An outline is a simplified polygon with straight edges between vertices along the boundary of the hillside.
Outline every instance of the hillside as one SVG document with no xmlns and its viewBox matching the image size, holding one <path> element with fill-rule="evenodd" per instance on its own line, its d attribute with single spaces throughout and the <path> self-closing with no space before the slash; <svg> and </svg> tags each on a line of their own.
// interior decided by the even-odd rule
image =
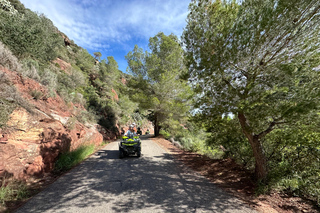
<svg viewBox="0 0 320 213">
<path fill-rule="evenodd" d="M 26 180 L 34 176 L 40 177 L 54 169 L 54 163 L 61 154 L 75 150 L 81 146 L 92 144 L 99 146 L 104 141 L 115 139 L 119 134 L 120 127 L 125 125 L 129 122 L 133 122 L 131 117 L 137 105 L 130 101 L 126 94 L 127 88 L 125 83 L 129 76 L 118 70 L 118 64 L 112 57 L 99 61 L 92 56 L 84 49 L 77 45 L 55 27 L 50 20 L 43 15 L 39 15 L 27 9 L 18 0 L 0 0 L 0 19 L 1 24 L 0 29 L 0 112 L 1 116 L 0 123 L 0 152 L 5 154 L 0 156 L 0 177 L 20 179 Z"/>
</svg>

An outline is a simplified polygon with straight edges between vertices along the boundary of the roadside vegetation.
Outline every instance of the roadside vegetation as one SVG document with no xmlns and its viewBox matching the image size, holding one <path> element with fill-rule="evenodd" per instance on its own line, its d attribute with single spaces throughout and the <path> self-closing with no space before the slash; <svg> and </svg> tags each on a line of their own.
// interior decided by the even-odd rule
<svg viewBox="0 0 320 213">
<path fill-rule="evenodd" d="M 189 69 L 189 76 L 197 93 L 195 97 L 195 107 L 200 111 L 196 115 L 198 121 L 210 134 L 207 145 L 214 146 L 221 145 L 227 150 L 226 154 L 255 172 L 256 179 L 260 185 L 259 190 L 264 193 L 273 190 L 279 190 L 294 195 L 305 196 L 320 203 L 320 184 L 320 142 L 318 125 L 319 119 L 319 86 L 320 79 L 319 66 L 320 62 L 319 47 L 319 37 L 320 27 L 319 22 L 320 2 L 315 0 L 281 1 L 250 0 L 240 1 L 212 1 L 198 0 L 191 3 L 186 27 L 182 37 L 186 50 L 185 54 L 187 65 Z"/>
<path fill-rule="evenodd" d="M 25 199 L 29 197 L 29 192 L 25 183 L 21 182 L 12 182 L 11 180 L 10 184 L 8 184 L 2 183 L 0 190 L 0 204 L 5 204 L 5 202 L 12 201 L 16 201 Z"/>
<path fill-rule="evenodd" d="M 166 35 L 161 32 L 149 39 L 149 51 L 144 50 L 136 45 L 125 57 L 128 63 L 128 73 L 124 73 L 118 69 L 118 64 L 112 56 L 105 57 L 96 51 L 93 56 L 77 45 L 55 27 L 51 21 L 42 14 L 35 13 L 26 8 L 17 0 L 0 0 L 0 65 L 21 74 L 22 77 L 34 79 L 47 87 L 51 96 L 59 95 L 68 103 L 78 104 L 86 108 L 76 108 L 77 114 L 66 126 L 71 130 L 76 120 L 83 123 L 97 123 L 110 131 L 118 134 L 118 127 L 134 122 L 142 126 L 149 121 L 153 122 L 155 135 L 163 135 L 166 139 L 174 141 L 187 150 L 204 154 L 212 158 L 231 158 L 254 173 L 257 186 L 257 194 L 275 191 L 308 198 L 320 205 L 320 98 L 320 74 L 319 70 L 320 60 L 320 24 L 319 20 L 320 2 L 316 0 L 279 0 L 248 0 L 238 1 L 216 0 L 195 0 L 190 3 L 187 23 L 181 39 L 174 34 Z M 4 129 L 10 114 L 18 105 L 32 112 L 32 108 L 27 101 L 21 98 L 15 87 L 7 82 L 5 73 L 0 73 L 0 128 Z M 92 153 L 95 147 L 81 147 L 73 152 L 61 154 L 56 164 L 56 173 L 68 170 Z M 12 195 L 13 190 L 1 188 L 1 202 Z M 55 59 L 60 59 L 70 65 L 66 70 L 62 69 Z M 29 92 L 35 100 L 41 99 L 42 94 L 35 90 Z"/>
<path fill-rule="evenodd" d="M 61 154 L 55 164 L 55 168 L 54 172 L 59 173 L 67 171 L 84 160 L 93 153 L 94 153 L 95 149 L 95 146 L 93 145 L 82 145 L 82 146 L 70 152 L 64 153 Z"/>
</svg>

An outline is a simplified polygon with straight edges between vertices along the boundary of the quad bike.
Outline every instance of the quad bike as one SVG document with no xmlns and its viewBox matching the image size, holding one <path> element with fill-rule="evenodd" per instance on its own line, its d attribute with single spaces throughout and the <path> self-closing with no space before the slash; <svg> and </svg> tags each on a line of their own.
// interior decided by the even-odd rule
<svg viewBox="0 0 320 213">
<path fill-rule="evenodd" d="M 141 156 L 141 142 L 138 136 L 135 136 L 130 138 L 126 136 L 123 136 L 121 141 L 119 144 L 119 158 L 123 158 L 123 157 L 136 154 L 138 158 L 139 157 Z"/>
<path fill-rule="evenodd" d="M 138 127 L 137 132 L 138 135 L 142 135 L 142 131 L 141 131 L 140 127 Z"/>
</svg>

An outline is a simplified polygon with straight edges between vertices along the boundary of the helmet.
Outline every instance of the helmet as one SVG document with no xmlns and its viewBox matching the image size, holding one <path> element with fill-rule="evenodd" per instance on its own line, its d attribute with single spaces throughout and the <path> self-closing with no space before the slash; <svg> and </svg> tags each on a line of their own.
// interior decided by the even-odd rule
<svg viewBox="0 0 320 213">
<path fill-rule="evenodd" d="M 128 127 L 132 128 L 135 126 L 131 125 Z"/>
</svg>

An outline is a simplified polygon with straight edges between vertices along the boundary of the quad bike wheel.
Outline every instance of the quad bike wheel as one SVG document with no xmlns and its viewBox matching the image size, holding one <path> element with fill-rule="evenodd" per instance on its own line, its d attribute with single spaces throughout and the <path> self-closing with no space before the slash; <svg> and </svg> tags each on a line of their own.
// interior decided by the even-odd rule
<svg viewBox="0 0 320 213">
<path fill-rule="evenodd" d="M 124 153 L 122 149 L 119 149 L 119 157 L 120 159 L 124 157 Z"/>
</svg>

